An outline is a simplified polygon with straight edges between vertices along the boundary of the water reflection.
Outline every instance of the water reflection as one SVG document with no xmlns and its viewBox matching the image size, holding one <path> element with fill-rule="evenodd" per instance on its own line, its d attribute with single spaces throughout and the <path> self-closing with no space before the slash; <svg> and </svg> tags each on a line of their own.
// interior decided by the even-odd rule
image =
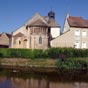
<svg viewBox="0 0 88 88">
<path fill-rule="evenodd" d="M 46 84 L 48 83 L 47 80 L 43 79 L 32 79 L 34 78 L 27 79 L 15 78 L 11 78 L 12 88 L 49 88 L 49 85 Z"/>
<path fill-rule="evenodd" d="M 75 80 L 76 81 L 69 82 L 68 80 L 64 82 L 60 81 L 59 80 L 58 75 L 56 80 L 56 77 L 55 79 L 53 75 L 49 77 L 51 77 L 52 78 L 47 77 L 50 75 L 47 75 L 46 77 L 38 75 L 37 77 L 31 76 L 27 78 L 24 78 L 20 76 L 21 77 L 17 77 L 10 75 L 11 76 L 7 76 L 3 75 L 5 76 L 0 76 L 0 88 L 88 88 L 88 82 L 79 81 L 81 82 L 79 82 Z"/>
</svg>

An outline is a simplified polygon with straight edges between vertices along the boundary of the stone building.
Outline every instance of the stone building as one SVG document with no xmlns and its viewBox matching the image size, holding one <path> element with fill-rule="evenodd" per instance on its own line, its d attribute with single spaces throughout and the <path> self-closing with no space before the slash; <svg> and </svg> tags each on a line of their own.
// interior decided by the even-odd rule
<svg viewBox="0 0 88 88">
<path fill-rule="evenodd" d="M 11 48 L 21 48 L 36 49 L 46 49 L 52 46 L 50 46 L 50 41 L 60 35 L 60 27 L 57 23 L 55 19 L 55 13 L 52 11 L 51 10 L 48 14 L 48 16 L 42 16 L 38 13 L 37 13 L 26 23 L 15 31 L 13 32 L 12 33 L 12 39 Z"/>
<path fill-rule="evenodd" d="M 9 48 L 11 45 L 11 39 L 12 35 L 7 33 L 1 33 L 0 36 L 0 48 Z"/>
<path fill-rule="evenodd" d="M 63 34 L 59 36 L 55 39 L 51 40 L 51 46 L 54 47 L 65 47 L 80 48 L 88 48 L 88 20 L 86 20 L 81 17 L 68 16 L 70 15 L 68 13 L 67 16 L 65 20 L 64 29 L 64 30 Z"/>
</svg>

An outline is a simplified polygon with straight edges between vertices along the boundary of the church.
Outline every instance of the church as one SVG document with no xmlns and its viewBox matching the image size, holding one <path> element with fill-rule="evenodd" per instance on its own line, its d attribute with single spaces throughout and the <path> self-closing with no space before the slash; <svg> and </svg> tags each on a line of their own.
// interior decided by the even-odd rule
<svg viewBox="0 0 88 88">
<path fill-rule="evenodd" d="M 60 35 L 60 25 L 56 22 L 55 17 L 55 13 L 52 11 L 51 11 L 46 15 L 48 16 L 42 16 L 38 13 L 34 14 L 34 16 L 27 22 L 15 31 L 12 32 L 12 35 L 11 48 L 20 48 L 35 49 L 47 49 L 51 47 L 50 41 L 54 39 Z"/>
</svg>

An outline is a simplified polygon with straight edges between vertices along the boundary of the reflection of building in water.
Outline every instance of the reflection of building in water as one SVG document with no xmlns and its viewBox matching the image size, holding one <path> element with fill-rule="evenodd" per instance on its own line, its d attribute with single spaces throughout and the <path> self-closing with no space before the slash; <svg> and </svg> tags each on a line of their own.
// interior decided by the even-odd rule
<svg viewBox="0 0 88 88">
<path fill-rule="evenodd" d="M 80 82 L 75 82 L 74 84 L 74 88 L 88 88 L 88 83 L 83 82 L 79 83 Z"/>
<path fill-rule="evenodd" d="M 0 84 L 1 82 L 4 83 L 7 79 L 7 77 L 5 76 L 0 76 Z"/>
<path fill-rule="evenodd" d="M 50 84 L 49 88 L 73 88 L 73 83 L 64 83 L 60 82 L 62 83 L 54 82 L 50 82 Z"/>
<path fill-rule="evenodd" d="M 88 88 L 88 83 L 82 82 L 73 82 L 75 83 L 71 82 L 61 82 L 57 81 L 59 82 L 55 81 L 57 82 L 52 81 L 48 81 L 48 80 L 42 78 L 40 79 L 32 78 L 28 79 L 16 78 L 11 78 L 11 83 L 13 83 L 9 85 L 13 87 L 9 87 L 12 88 Z M 7 88 L 6 85 L 6 83 L 7 79 L 5 78 L 1 78 L 0 76 L 0 85 L 2 81 L 3 82 L 5 86 L 5 88 Z M 0 88 L 2 88 L 1 86 Z"/>
<path fill-rule="evenodd" d="M 88 82 L 59 82 L 59 78 L 58 81 L 49 80 L 51 81 L 47 80 L 49 79 L 39 78 L 31 78 L 27 79 L 19 78 L 14 78 L 16 77 L 9 78 L 5 76 L 0 76 L 0 88 L 88 88 Z"/>
<path fill-rule="evenodd" d="M 12 86 L 12 88 L 26 88 L 26 81 L 24 79 L 18 78 L 11 78 Z"/>
<path fill-rule="evenodd" d="M 11 78 L 12 84 L 12 88 L 49 88 L 49 84 L 48 86 L 49 82 L 48 84 L 47 80 L 43 79 L 36 79 L 30 78 L 32 79 L 27 79 L 15 78 Z"/>
<path fill-rule="evenodd" d="M 0 88 L 12 88 L 11 82 L 10 78 L 8 78 L 5 76 L 0 76 Z"/>
<path fill-rule="evenodd" d="M 68 83 L 64 83 L 60 82 L 62 83 L 56 82 L 50 82 L 50 84 L 49 88 L 88 88 L 88 83 L 81 82 L 79 83 L 80 82 Z"/>
</svg>

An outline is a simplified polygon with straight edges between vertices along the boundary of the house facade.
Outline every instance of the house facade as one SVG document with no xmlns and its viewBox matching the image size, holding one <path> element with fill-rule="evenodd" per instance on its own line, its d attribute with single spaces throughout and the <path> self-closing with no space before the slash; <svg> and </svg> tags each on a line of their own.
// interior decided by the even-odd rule
<svg viewBox="0 0 88 88">
<path fill-rule="evenodd" d="M 60 35 L 60 27 L 57 23 L 55 19 L 55 13 L 52 11 L 51 10 L 48 14 L 48 16 L 42 16 L 38 13 L 37 13 L 26 23 L 15 31 L 13 32 L 12 33 L 12 37 L 11 48 L 21 48 L 36 49 L 46 49 L 52 46 L 50 46 L 50 41 Z"/>
<path fill-rule="evenodd" d="M 88 20 L 86 20 L 81 17 L 77 17 L 69 16 L 69 14 L 67 14 L 67 16 L 65 20 L 64 26 L 64 30 L 63 34 L 52 40 L 51 40 L 50 44 L 51 42 L 51 47 L 65 47 L 80 48 L 88 48 Z"/>
<path fill-rule="evenodd" d="M 11 46 L 11 39 L 12 35 L 7 33 L 1 33 L 0 36 L 0 48 L 10 48 Z"/>
</svg>

